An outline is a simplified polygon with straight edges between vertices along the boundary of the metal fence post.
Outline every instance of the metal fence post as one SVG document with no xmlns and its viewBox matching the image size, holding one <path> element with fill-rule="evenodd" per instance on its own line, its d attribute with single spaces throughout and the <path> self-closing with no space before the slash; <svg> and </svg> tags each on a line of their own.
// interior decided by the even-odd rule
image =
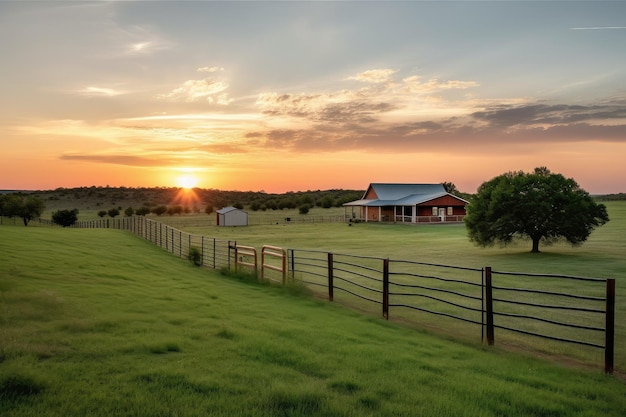
<svg viewBox="0 0 626 417">
<path fill-rule="evenodd" d="M 612 374 L 614 370 L 614 352 L 615 320 L 615 279 L 607 279 L 606 284 L 606 318 L 605 341 L 605 373 Z"/>
<path fill-rule="evenodd" d="M 333 278 L 333 268 L 334 270 L 333 261 L 333 254 L 328 252 L 327 257 L 328 261 L 327 265 L 328 271 L 328 289 L 329 301 L 333 301 L 334 297 Z"/>
<path fill-rule="evenodd" d="M 383 299 L 382 301 L 383 315 L 388 321 L 389 317 L 389 259 L 387 258 L 383 260 Z"/>
<path fill-rule="evenodd" d="M 486 317 L 487 328 L 486 331 L 487 339 L 487 343 L 489 346 L 494 345 L 494 324 L 493 309 L 492 286 L 492 272 L 491 267 L 487 266 L 485 269 L 485 291 Z"/>
</svg>

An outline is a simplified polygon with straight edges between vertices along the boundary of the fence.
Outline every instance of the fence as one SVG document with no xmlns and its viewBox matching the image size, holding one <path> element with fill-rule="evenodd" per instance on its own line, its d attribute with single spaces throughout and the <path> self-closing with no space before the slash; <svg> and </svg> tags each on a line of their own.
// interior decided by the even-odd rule
<svg viewBox="0 0 626 417">
<path fill-rule="evenodd" d="M 338 293 L 352 297 L 352 304 L 362 309 L 375 308 L 386 318 L 394 317 L 399 320 L 422 324 L 432 322 L 428 317 L 434 315 L 452 319 L 459 325 L 447 327 L 468 334 L 470 324 L 480 329 L 481 339 L 489 345 L 495 344 L 495 329 L 508 332 L 603 350 L 605 372 L 612 373 L 614 369 L 615 280 L 558 275 L 534 274 L 492 271 L 490 267 L 478 269 L 401 260 L 330 253 L 319 251 L 289 249 L 289 255 L 291 276 L 308 285 L 326 291 L 329 300 L 336 300 Z M 553 290 L 555 279 L 566 283 L 566 290 Z M 519 285 L 533 285 L 525 289 Z M 508 335 L 507 340 L 515 340 Z M 563 288 L 563 284 L 555 286 Z"/>
<path fill-rule="evenodd" d="M 312 250 L 288 249 L 285 256 L 281 248 L 266 246 L 262 251 L 281 260 L 282 266 L 273 265 L 262 259 L 262 276 L 265 269 L 280 270 L 285 281 L 285 269 L 290 278 L 303 284 L 332 301 L 343 302 L 353 307 L 398 320 L 429 326 L 435 316 L 451 320 L 443 324 L 447 330 L 462 335 L 480 334 L 481 341 L 491 346 L 496 342 L 496 334 L 524 345 L 528 336 L 604 351 L 604 371 L 612 374 L 614 369 L 615 319 L 615 280 L 570 276 L 494 271 L 489 267 L 479 269 L 402 260 L 334 253 Z M 237 246 L 237 242 L 190 234 L 153 220 L 141 217 L 76 222 L 75 228 L 111 228 L 127 230 L 180 257 L 187 257 L 192 246 L 202 251 L 202 264 L 213 269 L 236 268 L 238 264 L 250 266 L 248 261 L 239 256 L 248 256 L 254 250 L 253 269 L 257 269 L 256 248 Z M 45 220 L 40 220 L 40 224 L 52 224 Z M 513 335 L 521 335 L 522 339 L 516 339 Z"/>
</svg>

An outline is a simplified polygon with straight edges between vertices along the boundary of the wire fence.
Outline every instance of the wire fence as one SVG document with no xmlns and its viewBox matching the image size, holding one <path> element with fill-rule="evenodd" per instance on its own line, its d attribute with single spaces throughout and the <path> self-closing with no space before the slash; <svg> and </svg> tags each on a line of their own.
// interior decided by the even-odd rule
<svg viewBox="0 0 626 417">
<path fill-rule="evenodd" d="M 290 248 L 285 250 L 286 256 L 282 266 L 268 265 L 270 269 L 290 278 L 308 287 L 320 296 L 387 318 L 432 328 L 444 329 L 458 336 L 467 337 L 480 334 L 480 340 L 489 345 L 495 344 L 497 328 L 499 339 L 525 346 L 529 345 L 529 337 L 604 351 L 604 369 L 606 373 L 614 373 L 615 317 L 615 280 L 573 276 L 494 271 L 488 266 L 480 269 L 430 263 Z M 238 265 L 253 265 L 256 273 L 257 262 L 243 257 L 256 256 L 257 251 L 249 246 L 238 258 L 238 243 L 233 240 L 222 240 L 188 233 L 154 220 L 139 216 L 76 222 L 75 228 L 110 228 L 126 230 L 149 241 L 176 256 L 187 258 L 192 247 L 201 251 L 202 265 L 213 269 L 236 269 Z M 39 224 L 52 225 L 52 221 L 40 219 Z M 281 248 L 270 247 L 273 252 Z"/>
</svg>

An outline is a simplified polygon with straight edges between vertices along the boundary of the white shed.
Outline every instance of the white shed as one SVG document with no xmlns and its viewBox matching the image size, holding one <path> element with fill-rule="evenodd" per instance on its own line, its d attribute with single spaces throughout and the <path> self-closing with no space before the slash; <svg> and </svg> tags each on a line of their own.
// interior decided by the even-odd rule
<svg viewBox="0 0 626 417">
<path fill-rule="evenodd" d="M 248 213 L 244 211 L 231 206 L 220 209 L 217 212 L 217 226 L 248 226 Z"/>
</svg>

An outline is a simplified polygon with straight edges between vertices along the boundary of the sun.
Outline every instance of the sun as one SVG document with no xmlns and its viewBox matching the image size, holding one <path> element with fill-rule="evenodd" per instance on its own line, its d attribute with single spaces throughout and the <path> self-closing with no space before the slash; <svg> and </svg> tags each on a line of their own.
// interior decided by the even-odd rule
<svg viewBox="0 0 626 417">
<path fill-rule="evenodd" d="M 195 177 L 191 175 L 182 175 L 177 178 L 177 182 L 179 186 L 179 187 L 183 188 L 188 189 L 194 188 L 197 184 L 199 180 Z"/>
</svg>

